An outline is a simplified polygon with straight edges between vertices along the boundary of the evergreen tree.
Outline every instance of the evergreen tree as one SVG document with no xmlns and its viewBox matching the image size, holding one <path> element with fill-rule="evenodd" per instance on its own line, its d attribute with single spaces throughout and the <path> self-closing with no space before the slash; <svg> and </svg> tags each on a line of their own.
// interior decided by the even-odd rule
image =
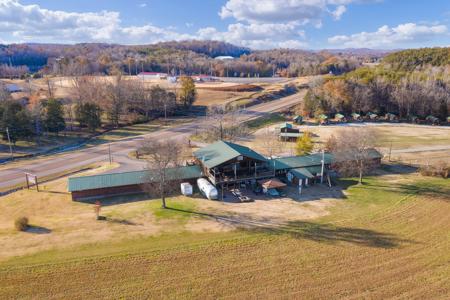
<svg viewBox="0 0 450 300">
<path fill-rule="evenodd" d="M 55 99 L 49 99 L 45 105 L 45 109 L 46 107 L 44 122 L 45 126 L 49 132 L 53 132 L 57 134 L 61 131 L 65 129 L 66 124 L 65 123 L 63 106 L 61 102 Z"/>
<path fill-rule="evenodd" d="M 86 103 L 78 105 L 76 108 L 76 118 L 79 123 L 81 127 L 87 127 L 90 131 L 94 132 L 95 130 L 101 126 L 101 110 L 99 106 L 97 104 L 89 102 L 86 102 Z"/>
<path fill-rule="evenodd" d="M 4 140 L 7 140 L 8 138 L 6 131 L 7 127 L 8 128 L 10 140 L 14 143 L 18 140 L 23 139 L 27 139 L 31 137 L 33 133 L 32 130 L 32 124 L 30 115 L 28 112 L 20 103 L 12 101 L 4 101 L 0 106 L 0 129 Z"/>
</svg>

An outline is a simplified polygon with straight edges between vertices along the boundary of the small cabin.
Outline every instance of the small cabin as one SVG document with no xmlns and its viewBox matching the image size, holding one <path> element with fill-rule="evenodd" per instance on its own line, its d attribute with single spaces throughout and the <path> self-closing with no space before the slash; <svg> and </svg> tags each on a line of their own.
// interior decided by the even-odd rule
<svg viewBox="0 0 450 300">
<path fill-rule="evenodd" d="M 448 116 L 447 119 L 447 123 L 449 123 L 450 125 L 450 116 Z"/>
<path fill-rule="evenodd" d="M 328 124 L 329 120 L 328 121 L 328 116 L 324 114 L 320 114 L 317 118 L 319 122 L 320 125 L 324 125 Z"/>
<path fill-rule="evenodd" d="M 399 120 L 398 116 L 392 113 L 387 113 L 385 116 L 385 120 L 391 122 L 397 122 Z"/>
<path fill-rule="evenodd" d="M 335 121 L 343 123 L 343 122 L 347 122 L 347 121 L 346 117 L 342 114 L 338 113 L 339 114 L 335 114 Z"/>
<path fill-rule="evenodd" d="M 409 118 L 410 122 L 417 124 L 421 123 L 420 122 L 420 119 L 416 116 L 412 115 L 414 116 L 412 116 Z"/>
<path fill-rule="evenodd" d="M 377 121 L 379 118 L 378 114 L 369 112 L 369 114 L 368 112 L 366 116 L 369 120 L 373 121 Z"/>
<path fill-rule="evenodd" d="M 362 119 L 360 114 L 356 113 L 352 113 L 351 116 L 353 120 L 357 121 L 361 121 Z"/>
<path fill-rule="evenodd" d="M 438 125 L 440 124 L 440 120 L 437 117 L 430 115 L 426 117 L 427 124 L 428 123 L 432 125 Z"/>
<path fill-rule="evenodd" d="M 303 117 L 299 115 L 296 115 L 293 119 L 294 123 L 298 124 L 302 124 L 303 122 Z"/>
<path fill-rule="evenodd" d="M 292 124 L 288 123 L 284 123 L 284 124 L 280 126 L 280 132 L 279 136 L 281 140 L 288 141 L 296 141 L 298 137 L 302 136 L 301 135 L 300 130 L 296 128 L 294 128 Z"/>
<path fill-rule="evenodd" d="M 288 132 L 294 130 L 293 125 L 289 123 L 285 122 L 287 123 L 283 123 L 280 127 L 280 132 Z"/>
</svg>

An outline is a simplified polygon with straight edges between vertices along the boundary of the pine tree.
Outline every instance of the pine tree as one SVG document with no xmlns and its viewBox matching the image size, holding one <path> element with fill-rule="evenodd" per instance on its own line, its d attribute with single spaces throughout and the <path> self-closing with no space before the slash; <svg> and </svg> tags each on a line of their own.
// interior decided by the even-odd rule
<svg viewBox="0 0 450 300">
<path fill-rule="evenodd" d="M 78 105 L 76 108 L 76 117 L 81 127 L 82 127 L 86 126 L 89 130 L 93 132 L 94 131 L 101 126 L 101 110 L 99 106 L 94 103 L 86 102 L 86 103 Z"/>
<path fill-rule="evenodd" d="M 56 133 L 58 135 L 59 132 L 65 129 L 65 125 L 64 114 L 63 106 L 61 102 L 55 99 L 50 99 L 46 102 L 45 107 L 46 110 L 45 115 L 44 124 L 48 131 Z"/>
<path fill-rule="evenodd" d="M 18 140 L 23 139 L 27 139 L 31 137 L 33 133 L 32 130 L 32 125 L 31 118 L 29 113 L 20 103 L 12 101 L 6 101 L 0 104 L 0 130 L 2 134 L 4 141 L 8 139 L 6 131 L 6 128 L 8 128 L 10 140 L 14 143 Z"/>
</svg>

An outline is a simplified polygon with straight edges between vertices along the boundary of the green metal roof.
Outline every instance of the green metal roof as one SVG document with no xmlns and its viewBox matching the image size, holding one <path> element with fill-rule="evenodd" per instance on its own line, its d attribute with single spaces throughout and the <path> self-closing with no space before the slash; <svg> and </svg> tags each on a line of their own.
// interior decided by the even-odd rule
<svg viewBox="0 0 450 300">
<path fill-rule="evenodd" d="M 298 168 L 288 171 L 291 173 L 296 177 L 300 179 L 314 178 L 314 174 L 313 176 L 306 168 Z"/>
<path fill-rule="evenodd" d="M 274 159 L 275 165 L 275 170 L 292 169 L 301 168 L 305 167 L 320 166 L 322 158 L 322 153 L 316 153 L 311 155 L 301 156 L 297 156 L 278 158 Z M 324 158 L 325 156 L 325 164 L 331 164 L 333 160 L 333 156 L 329 153 L 325 153 Z"/>
<path fill-rule="evenodd" d="M 426 117 L 426 120 L 432 121 L 436 121 L 440 120 L 436 117 L 432 115 L 430 115 Z"/>
<path fill-rule="evenodd" d="M 318 117 L 319 119 L 324 120 L 328 119 L 328 116 L 324 114 L 320 114 Z"/>
<path fill-rule="evenodd" d="M 302 136 L 302 133 L 298 132 L 280 132 L 280 137 L 298 137 Z"/>
<path fill-rule="evenodd" d="M 68 180 L 68 188 L 69 192 L 97 189 L 139 184 L 155 181 L 151 170 L 141 170 L 137 171 L 105 174 L 77 177 L 70 177 Z M 202 176 L 202 172 L 200 166 L 182 166 L 184 167 L 171 168 L 167 170 L 167 177 L 173 179 L 182 180 L 198 178 Z"/>
<path fill-rule="evenodd" d="M 336 114 L 335 117 L 337 119 L 341 119 L 346 117 L 342 114 L 338 114 L 340 113 Z"/>
<path fill-rule="evenodd" d="M 274 166 L 277 171 L 282 170 L 291 170 L 299 168 L 306 168 L 309 172 L 314 173 L 321 173 L 321 167 L 322 153 L 316 153 L 311 155 L 301 156 L 297 156 L 285 157 L 273 159 L 270 163 L 271 166 Z M 373 159 L 382 158 L 382 155 L 375 149 L 368 149 L 368 156 Z M 324 156 L 325 160 L 325 164 L 328 165 L 336 161 L 333 154 L 329 153 L 325 153 Z"/>
<path fill-rule="evenodd" d="M 293 125 L 289 123 L 285 122 L 287 123 L 282 124 L 280 127 L 280 129 L 289 128 L 289 129 L 293 128 Z"/>
<path fill-rule="evenodd" d="M 361 115 L 357 113 L 353 113 L 350 115 L 354 118 L 359 118 L 360 116 Z"/>
<path fill-rule="evenodd" d="M 233 159 L 237 158 L 239 156 L 244 156 L 255 160 L 262 161 L 267 161 L 267 159 L 261 155 L 247 147 L 229 142 L 222 141 L 219 141 L 198 150 L 193 153 L 195 157 L 201 161 L 205 166 L 209 168 L 213 168 Z"/>
<path fill-rule="evenodd" d="M 312 166 L 304 168 L 309 171 L 311 174 L 316 175 L 316 176 L 321 174 L 322 170 L 321 166 Z M 326 171 L 324 168 L 324 172 Z"/>
</svg>

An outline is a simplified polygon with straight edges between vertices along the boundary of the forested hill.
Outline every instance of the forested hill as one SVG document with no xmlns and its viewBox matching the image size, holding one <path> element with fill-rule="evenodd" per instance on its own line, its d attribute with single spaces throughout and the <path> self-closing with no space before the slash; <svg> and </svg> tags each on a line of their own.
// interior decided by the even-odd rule
<svg viewBox="0 0 450 300">
<path fill-rule="evenodd" d="M 450 48 L 425 48 L 421 49 L 415 49 L 405 50 L 389 54 L 383 59 L 383 63 L 390 65 L 394 69 L 400 71 L 412 71 L 419 67 L 431 66 L 438 67 L 448 65 L 450 65 Z"/>
<path fill-rule="evenodd" d="M 204 54 L 210 57 L 225 56 L 239 57 L 244 54 L 248 54 L 252 51 L 248 48 L 236 46 L 232 44 L 224 42 L 216 41 L 208 41 L 190 40 L 179 42 L 164 42 L 154 45 L 163 48 L 168 48 L 182 50 L 187 50 L 195 52 L 195 53 Z"/>
<path fill-rule="evenodd" d="M 325 74 L 329 73 L 340 74 L 356 69 L 364 62 L 370 62 L 377 61 L 380 57 L 372 54 L 362 55 L 351 53 L 337 53 L 284 49 L 256 51 L 222 42 L 214 41 L 182 41 L 180 42 L 167 42 L 151 45 L 122 45 L 89 43 L 72 45 L 38 44 L 16 44 L 0 46 L 0 77 L 21 77 L 27 74 L 26 68 L 33 73 L 39 70 L 41 74 L 62 75 L 112 74 L 118 70 L 125 74 L 134 75 L 143 71 L 167 72 L 174 75 L 183 74 L 210 74 L 214 76 L 245 77 L 266 77 L 276 75 L 286 77 Z M 214 59 L 218 56 L 233 56 L 233 60 L 224 60 Z"/>
<path fill-rule="evenodd" d="M 303 109 L 304 115 L 315 116 L 326 113 L 332 116 L 337 113 L 343 113 L 349 115 L 353 113 L 363 114 L 376 113 L 382 115 L 392 112 L 402 119 L 414 120 L 415 116 L 424 120 L 431 115 L 445 122 L 450 115 L 450 48 L 426 48 L 414 50 L 406 50 L 390 54 L 383 59 L 381 64 L 363 67 L 339 76 L 328 77 L 311 87 L 305 98 Z"/>
</svg>

